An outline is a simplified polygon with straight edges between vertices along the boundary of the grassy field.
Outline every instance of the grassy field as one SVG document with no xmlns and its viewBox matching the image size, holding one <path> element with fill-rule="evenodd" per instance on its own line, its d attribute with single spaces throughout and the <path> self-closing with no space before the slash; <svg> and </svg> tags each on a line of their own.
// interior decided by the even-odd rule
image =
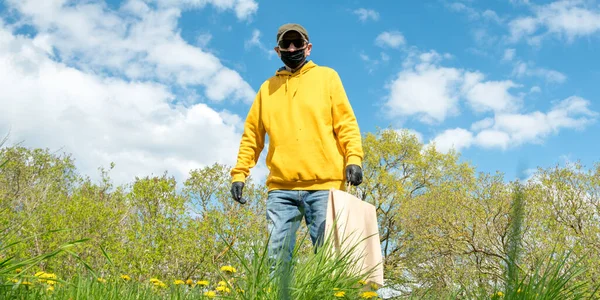
<svg viewBox="0 0 600 300">
<path fill-rule="evenodd" d="M 71 278 L 61 278 L 59 270 L 50 271 L 37 269 L 41 263 L 58 255 L 78 255 L 68 249 L 86 241 L 75 241 L 45 255 L 18 262 L 6 258 L 0 265 L 0 279 L 2 283 L 0 290 L 0 299 L 185 299 L 280 299 L 285 294 L 293 299 L 378 299 L 377 286 L 364 281 L 365 276 L 348 272 L 356 261 L 351 254 L 352 248 L 334 255 L 329 249 L 331 244 L 328 240 L 322 250 L 313 255 L 301 256 L 294 252 L 295 262 L 292 266 L 274 265 L 271 270 L 266 253 L 266 247 L 255 246 L 251 255 L 241 255 L 234 253 L 238 260 L 236 265 L 213 266 L 214 274 L 205 278 L 158 278 L 150 276 L 141 278 L 133 278 L 116 270 L 93 270 L 84 261 L 80 260 L 81 274 Z M 293 270 L 290 281 L 285 275 L 289 270 Z M 112 265 L 111 257 L 105 252 L 106 260 Z M 2 249 L 8 249 L 13 243 Z"/>
</svg>

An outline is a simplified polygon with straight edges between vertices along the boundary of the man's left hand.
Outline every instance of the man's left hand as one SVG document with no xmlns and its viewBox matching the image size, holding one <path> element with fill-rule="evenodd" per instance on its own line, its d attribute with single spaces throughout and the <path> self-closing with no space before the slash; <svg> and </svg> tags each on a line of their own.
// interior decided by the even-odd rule
<svg viewBox="0 0 600 300">
<path fill-rule="evenodd" d="M 346 167 L 346 179 L 351 185 L 356 186 L 360 185 L 362 182 L 362 177 L 363 177 L 362 173 L 362 169 L 360 166 L 351 164 Z"/>
</svg>

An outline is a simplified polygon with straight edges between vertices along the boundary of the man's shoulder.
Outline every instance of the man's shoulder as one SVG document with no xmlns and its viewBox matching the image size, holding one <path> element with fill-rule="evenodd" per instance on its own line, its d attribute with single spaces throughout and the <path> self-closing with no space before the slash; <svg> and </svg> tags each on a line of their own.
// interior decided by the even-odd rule
<svg viewBox="0 0 600 300">
<path fill-rule="evenodd" d="M 276 76 L 278 75 L 272 75 L 263 81 L 260 86 L 260 90 L 269 89 L 269 87 L 273 84 L 278 83 L 276 82 L 280 79 Z"/>
<path fill-rule="evenodd" d="M 318 71 L 328 75 L 337 74 L 337 71 L 332 67 L 324 65 L 315 65 L 314 69 L 318 70 Z"/>
</svg>

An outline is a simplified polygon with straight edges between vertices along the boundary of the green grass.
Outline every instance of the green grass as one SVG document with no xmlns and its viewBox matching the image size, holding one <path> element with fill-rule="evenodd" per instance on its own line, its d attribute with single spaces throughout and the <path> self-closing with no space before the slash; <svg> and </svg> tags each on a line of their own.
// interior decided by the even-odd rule
<svg viewBox="0 0 600 300">
<path fill-rule="evenodd" d="M 4 263 L 0 269 L 0 298 L 5 299 L 185 299 L 209 299 L 207 292 L 214 292 L 214 299 L 281 299 L 284 293 L 292 299 L 359 299 L 364 291 L 371 291 L 371 287 L 360 280 L 367 274 L 354 274 L 349 272 L 356 259 L 351 256 L 352 248 L 340 253 L 333 252 L 331 240 L 328 238 L 321 249 L 315 253 L 301 254 L 297 246 L 291 265 L 275 265 L 272 275 L 266 248 L 266 241 L 259 245 L 253 247 L 249 253 L 242 253 L 232 250 L 232 266 L 236 272 L 230 272 L 220 269 L 225 266 L 212 266 L 214 275 L 207 287 L 197 284 L 202 280 L 198 279 L 187 282 L 184 278 L 175 285 L 175 279 L 152 278 L 148 277 L 137 280 L 125 280 L 112 262 L 110 255 L 101 249 L 112 269 L 101 272 L 92 269 L 81 259 L 81 274 L 72 278 L 59 278 L 49 281 L 34 275 L 41 270 L 35 268 L 42 261 L 62 253 L 78 256 L 67 249 L 82 241 L 70 243 L 48 254 L 19 262 Z M 293 274 L 289 286 L 285 284 L 287 277 L 280 274 Z M 99 280 L 97 274 L 110 274 Z"/>
</svg>

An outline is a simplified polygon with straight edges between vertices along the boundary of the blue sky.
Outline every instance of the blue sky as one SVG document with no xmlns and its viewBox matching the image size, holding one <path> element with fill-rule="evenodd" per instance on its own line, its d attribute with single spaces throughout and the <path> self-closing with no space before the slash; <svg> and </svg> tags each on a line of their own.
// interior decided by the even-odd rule
<svg viewBox="0 0 600 300">
<path fill-rule="evenodd" d="M 454 147 L 481 172 L 501 171 L 513 179 L 519 161 L 525 161 L 528 168 L 543 167 L 579 160 L 589 167 L 598 161 L 598 126 L 600 66 L 600 4 L 595 1 L 464 0 L 460 1 L 307 1 L 301 2 L 237 0 L 131 0 L 125 1 L 7 0 L 0 3 L 0 106 L 0 133 L 9 134 L 10 142 L 72 153 L 81 171 L 97 178 L 97 167 L 117 163 L 112 175 L 117 182 L 130 182 L 133 177 L 168 172 L 183 180 L 189 170 L 216 162 L 234 164 L 244 117 L 259 86 L 283 64 L 273 51 L 276 29 L 283 23 L 296 22 L 306 26 L 313 44 L 312 61 L 333 68 L 339 72 L 363 132 L 374 132 L 377 127 L 407 128 L 418 134 L 424 144 L 435 144 L 442 152 Z M 252 171 L 260 179 L 267 173 L 263 162 Z"/>
</svg>

